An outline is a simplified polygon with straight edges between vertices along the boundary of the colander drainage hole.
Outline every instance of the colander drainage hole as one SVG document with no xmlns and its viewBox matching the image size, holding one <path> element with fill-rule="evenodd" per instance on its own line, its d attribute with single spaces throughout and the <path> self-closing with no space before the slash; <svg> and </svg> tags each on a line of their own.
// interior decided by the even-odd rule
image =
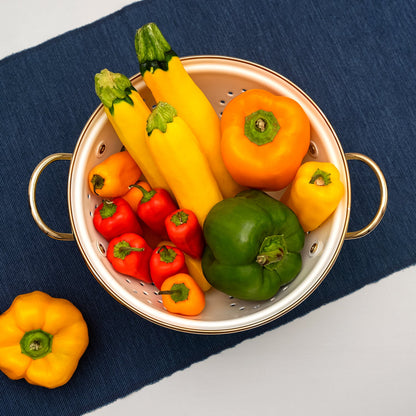
<svg viewBox="0 0 416 416">
<path fill-rule="evenodd" d="M 231 302 L 230 307 L 232 307 L 236 306 L 236 303 L 232 303 Z"/>
<path fill-rule="evenodd" d="M 231 91 L 229 91 L 228 94 L 228 96 L 232 96 L 235 94 Z"/>
<path fill-rule="evenodd" d="M 311 141 L 310 144 L 309 149 L 309 153 L 313 158 L 317 158 L 319 153 L 318 150 L 317 146 L 316 146 L 315 142 Z"/>
<path fill-rule="evenodd" d="M 98 242 L 97 243 L 97 247 L 101 255 L 105 256 L 106 252 L 106 250 L 102 243 Z"/>
<path fill-rule="evenodd" d="M 317 255 L 321 252 L 323 244 L 319 241 L 317 241 L 311 244 L 309 251 L 309 256 L 312 257 L 313 257 Z"/>
<path fill-rule="evenodd" d="M 98 145 L 96 153 L 96 156 L 100 158 L 101 157 L 102 157 L 105 152 L 106 148 L 106 144 L 103 142 L 102 142 Z"/>
<path fill-rule="evenodd" d="M 126 282 L 130 284 L 132 282 L 128 279 L 125 279 Z"/>
</svg>

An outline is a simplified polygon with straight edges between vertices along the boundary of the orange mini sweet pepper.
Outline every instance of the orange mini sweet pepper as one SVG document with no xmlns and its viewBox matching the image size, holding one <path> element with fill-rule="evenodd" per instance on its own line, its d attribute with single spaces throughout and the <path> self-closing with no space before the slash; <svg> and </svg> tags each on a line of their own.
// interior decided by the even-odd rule
<svg viewBox="0 0 416 416">
<path fill-rule="evenodd" d="M 291 185 L 282 196 L 281 201 L 294 211 L 302 227 L 305 232 L 312 231 L 320 226 L 336 209 L 344 194 L 344 186 L 340 179 L 340 174 L 337 168 L 332 163 L 326 162 L 305 162 L 299 169 Z"/>
<path fill-rule="evenodd" d="M 9 378 L 14 380 L 23 378 L 31 384 L 43 386 L 52 389 L 67 383 L 77 368 L 79 360 L 89 344 L 88 329 L 81 313 L 69 300 L 58 298 L 54 298 L 43 292 L 35 291 L 34 292 L 20 295 L 15 298 L 10 308 L 0 315 L 0 368 Z"/>
<path fill-rule="evenodd" d="M 93 193 L 103 198 L 114 198 L 124 196 L 129 190 L 129 186 L 138 181 L 142 173 L 141 169 L 126 150 L 124 150 L 111 155 L 91 169 L 88 176 L 88 181 L 90 189 Z"/>
<path fill-rule="evenodd" d="M 199 315 L 205 307 L 205 295 L 203 291 L 189 274 L 183 273 L 179 273 L 166 279 L 162 284 L 160 293 L 162 297 L 163 304 L 169 312 L 190 316 Z"/>
<path fill-rule="evenodd" d="M 266 90 L 252 89 L 244 92 L 232 99 L 225 107 L 221 120 L 221 151 L 226 167 L 235 181 L 244 186 L 266 190 L 280 190 L 287 186 L 293 179 L 310 145 L 310 123 L 308 117 L 299 103 L 288 97 L 274 95 Z"/>
</svg>

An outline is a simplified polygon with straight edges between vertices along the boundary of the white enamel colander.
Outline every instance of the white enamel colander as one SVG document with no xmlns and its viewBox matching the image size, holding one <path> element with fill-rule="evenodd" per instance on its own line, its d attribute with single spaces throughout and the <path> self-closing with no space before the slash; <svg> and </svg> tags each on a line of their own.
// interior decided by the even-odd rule
<svg viewBox="0 0 416 416">
<path fill-rule="evenodd" d="M 344 240 L 363 237 L 374 229 L 382 219 L 387 206 L 387 185 L 382 172 L 375 162 L 363 154 L 351 153 L 345 154 L 334 130 L 325 116 L 317 106 L 303 91 L 290 81 L 277 73 L 257 64 L 235 58 L 215 56 L 192 56 L 181 59 L 185 68 L 209 99 L 220 116 L 226 104 L 235 96 L 248 89 L 257 88 L 265 89 L 275 94 L 293 98 L 301 104 L 311 123 L 311 146 L 305 160 L 329 161 L 337 167 L 346 189 L 345 195 L 332 216 L 318 229 L 306 235 L 305 244 L 302 254 L 303 265 L 300 273 L 291 283 L 284 287 L 270 300 L 259 302 L 241 301 L 211 288 L 206 294 L 206 309 L 197 317 L 185 317 L 167 312 L 164 308 L 155 286 L 118 273 L 112 267 L 106 258 L 107 241 L 94 229 L 92 218 L 95 208 L 102 201 L 90 192 L 87 181 L 88 172 L 96 165 L 111 154 L 121 150 L 122 145 L 109 122 L 101 105 L 94 111 L 81 133 L 73 154 L 65 153 L 51 154 L 40 162 L 33 172 L 29 184 L 29 201 L 33 217 L 42 231 L 52 238 L 60 240 L 75 240 L 88 267 L 99 283 L 119 302 L 142 317 L 154 323 L 173 329 L 191 333 L 214 334 L 230 333 L 254 328 L 280 317 L 297 306 L 313 292 L 327 275 L 337 258 Z M 44 223 L 37 210 L 35 194 L 37 181 L 44 168 L 57 160 L 70 160 L 68 183 L 68 205 L 72 232 L 66 233 L 54 231 Z M 375 216 L 366 227 L 354 232 L 347 232 L 351 202 L 351 188 L 347 161 L 353 159 L 361 161 L 369 166 L 377 177 L 380 189 L 380 203 Z M 150 107 L 155 103 L 140 74 L 130 78 L 134 86 Z M 270 194 L 278 198 L 279 193 Z"/>
</svg>

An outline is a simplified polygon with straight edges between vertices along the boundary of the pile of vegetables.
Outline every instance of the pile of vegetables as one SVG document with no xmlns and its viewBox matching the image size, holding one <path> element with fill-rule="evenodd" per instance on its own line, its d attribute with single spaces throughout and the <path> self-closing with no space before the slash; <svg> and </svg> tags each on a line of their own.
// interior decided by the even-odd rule
<svg viewBox="0 0 416 416">
<path fill-rule="evenodd" d="M 173 313 L 188 315 L 199 314 L 205 307 L 205 292 L 212 287 L 240 299 L 256 301 L 269 299 L 297 276 L 302 267 L 301 253 L 306 233 L 317 228 L 334 212 L 344 193 L 338 170 L 331 163 L 303 162 L 310 145 L 310 122 L 301 105 L 291 98 L 275 95 L 262 89 L 251 89 L 236 96 L 226 105 L 220 119 L 204 94 L 188 74 L 180 60 L 155 24 L 150 22 L 136 31 L 135 46 L 142 77 L 156 101 L 154 108 L 148 108 L 127 77 L 104 69 L 95 76 L 95 87 L 108 118 L 124 147 L 123 151 L 109 157 L 91 170 L 88 180 L 91 191 L 103 199 L 92 219 L 96 228 L 108 241 L 107 258 L 118 272 L 155 285 L 166 309 Z M 265 192 L 284 190 L 283 197 L 279 201 Z"/>
</svg>

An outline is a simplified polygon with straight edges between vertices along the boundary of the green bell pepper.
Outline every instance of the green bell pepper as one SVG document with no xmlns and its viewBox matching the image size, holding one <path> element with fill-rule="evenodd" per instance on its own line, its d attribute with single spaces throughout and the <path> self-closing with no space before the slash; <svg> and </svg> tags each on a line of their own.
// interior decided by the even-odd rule
<svg viewBox="0 0 416 416">
<path fill-rule="evenodd" d="M 304 232 L 295 214 L 287 206 L 263 192 L 258 190 L 248 190 L 239 193 L 235 197 L 226 199 L 213 206 L 206 218 L 203 229 L 206 242 L 206 246 L 202 259 L 202 268 L 206 278 L 213 287 L 233 297 L 245 300 L 259 301 L 271 298 L 278 292 L 281 286 L 289 283 L 298 275 L 302 266 L 301 251 L 303 247 L 305 237 Z"/>
</svg>

